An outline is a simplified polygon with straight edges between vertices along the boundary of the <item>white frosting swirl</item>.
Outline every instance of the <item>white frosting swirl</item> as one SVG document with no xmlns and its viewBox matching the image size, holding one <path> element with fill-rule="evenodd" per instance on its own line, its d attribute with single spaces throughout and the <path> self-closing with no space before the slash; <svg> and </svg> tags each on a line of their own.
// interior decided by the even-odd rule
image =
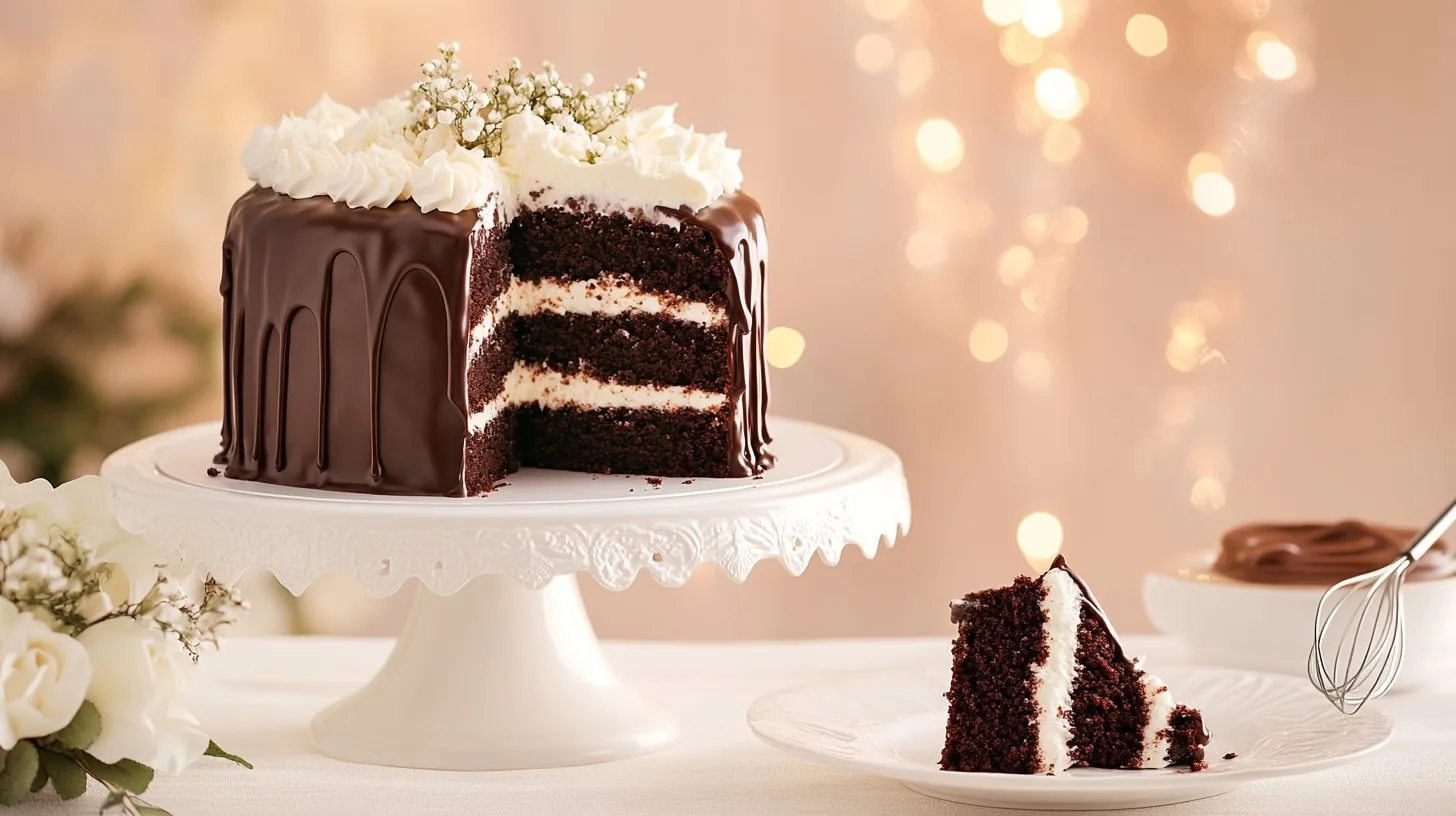
<svg viewBox="0 0 1456 816">
<path fill-rule="evenodd" d="M 498 209 L 481 214 L 483 218 L 510 217 L 523 202 L 535 207 L 561 205 L 572 199 L 607 211 L 636 210 L 656 219 L 655 207 L 699 209 L 741 186 L 740 151 L 728 148 L 724 134 L 701 134 L 674 122 L 675 106 L 658 106 L 629 114 L 595 137 L 565 115 L 550 123 L 531 113 L 519 113 L 505 121 L 502 155 L 488 159 L 481 149 L 461 147 L 449 127 L 440 126 L 411 138 L 412 112 L 407 98 L 392 97 L 359 112 L 324 96 L 304 116 L 286 115 L 277 125 L 258 128 L 241 154 L 247 177 L 264 187 L 297 198 L 325 195 L 351 207 L 383 207 L 410 197 L 425 211 L 462 212 L 491 204 Z"/>
<path fill-rule="evenodd" d="M 452 212 L 481 208 L 491 201 L 505 199 L 504 192 L 510 188 L 497 160 L 486 158 L 481 150 L 464 148 L 452 143 L 448 148 L 431 153 L 413 172 L 411 181 L 413 198 L 424 213 L 436 210 Z"/>
<path fill-rule="evenodd" d="M 736 191 L 742 182 L 738 151 L 727 148 L 724 134 L 703 135 L 673 122 L 675 107 L 666 104 L 630 114 L 601 133 L 602 151 L 593 163 L 586 160 L 593 138 L 574 121 L 548 123 L 532 113 L 518 113 L 505 121 L 502 163 L 517 179 L 520 190 L 540 194 L 534 201 L 539 207 L 560 204 L 570 199 L 584 200 L 604 209 L 642 209 L 650 215 L 655 207 L 700 209 L 725 194 Z"/>
</svg>

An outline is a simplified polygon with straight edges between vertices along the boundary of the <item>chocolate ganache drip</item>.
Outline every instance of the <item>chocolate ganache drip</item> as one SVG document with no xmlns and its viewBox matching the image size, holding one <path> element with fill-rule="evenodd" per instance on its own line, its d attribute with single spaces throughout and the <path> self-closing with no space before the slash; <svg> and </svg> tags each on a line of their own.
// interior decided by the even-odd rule
<svg viewBox="0 0 1456 816">
<path fill-rule="evenodd" d="M 740 191 L 723 197 L 698 212 L 663 210 L 711 234 L 731 265 L 731 272 L 725 281 L 732 332 L 732 390 L 728 396 L 736 405 L 730 443 L 735 459 L 730 465 L 737 476 L 756 475 L 773 466 L 775 457 L 766 448 L 773 440 L 766 426 L 769 395 L 767 364 L 763 351 L 767 320 L 765 289 L 768 255 L 767 235 L 760 205 L 755 199 Z"/>
<path fill-rule="evenodd" d="M 1055 557 L 1050 569 L 1059 569 L 1065 572 L 1078 586 L 1082 592 L 1084 609 L 1102 622 L 1115 649 L 1117 658 L 1123 661 L 1128 661 L 1122 642 L 1105 611 L 1085 582 L 1068 566 L 1064 557 L 1060 554 Z"/>
<path fill-rule="evenodd" d="M 1334 524 L 1312 523 L 1281 524 L 1257 523 L 1234 528 L 1225 533 L 1213 570 L 1218 574 L 1247 582 L 1309 585 L 1328 585 L 1386 565 L 1401 555 L 1419 531 L 1412 528 L 1372 525 L 1358 520 L 1346 520 Z M 1441 540 L 1406 573 L 1411 580 L 1431 580 L 1456 575 L 1456 552 L 1445 540 Z"/>
</svg>

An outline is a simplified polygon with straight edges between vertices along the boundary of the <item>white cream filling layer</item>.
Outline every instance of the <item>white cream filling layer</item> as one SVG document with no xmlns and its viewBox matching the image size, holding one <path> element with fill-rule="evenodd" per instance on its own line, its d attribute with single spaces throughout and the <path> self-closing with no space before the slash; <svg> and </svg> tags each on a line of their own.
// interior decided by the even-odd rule
<svg viewBox="0 0 1456 816">
<path fill-rule="evenodd" d="M 569 375 L 545 367 L 517 363 L 507 376 L 502 392 L 481 410 L 471 415 L 468 422 L 471 433 L 482 431 L 509 406 L 535 404 L 548 409 L 573 407 L 593 409 L 612 408 L 710 411 L 727 403 L 727 395 L 678 386 L 627 385 L 605 381 L 583 375 Z"/>
<path fill-rule="evenodd" d="M 1142 678 L 1145 685 L 1144 690 L 1148 703 L 1148 722 L 1144 730 L 1143 743 L 1144 748 L 1138 767 L 1160 768 L 1167 765 L 1166 756 L 1172 742 L 1163 735 L 1168 728 L 1170 718 L 1176 706 L 1171 694 L 1161 680 L 1155 676 L 1145 673 Z M 1141 657 L 1133 662 L 1137 667 L 1141 662 Z"/>
<path fill-rule="evenodd" d="M 1075 580 L 1062 569 L 1050 569 L 1042 579 L 1047 593 L 1040 604 L 1045 618 L 1047 660 L 1034 669 L 1035 688 L 1034 697 L 1037 713 L 1035 728 L 1042 764 L 1039 772 L 1052 773 L 1070 768 L 1073 761 L 1068 747 L 1071 740 L 1072 686 L 1076 673 L 1076 652 L 1082 605 L 1082 594 Z"/>
<path fill-rule="evenodd" d="M 471 329 L 466 360 L 473 361 L 507 314 L 526 316 L 546 313 L 559 314 L 614 316 L 631 313 L 656 315 L 707 327 L 721 326 L 727 322 L 726 310 L 705 302 L 669 298 L 647 292 L 625 279 L 605 274 L 595 279 L 574 281 L 529 281 L 513 279 L 507 290 L 488 307 L 481 321 Z"/>
</svg>

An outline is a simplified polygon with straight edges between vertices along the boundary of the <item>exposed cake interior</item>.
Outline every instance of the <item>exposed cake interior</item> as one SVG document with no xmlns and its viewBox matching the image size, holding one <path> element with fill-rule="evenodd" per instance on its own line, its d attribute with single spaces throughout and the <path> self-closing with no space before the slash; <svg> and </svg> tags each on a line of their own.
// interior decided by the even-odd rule
<svg viewBox="0 0 1456 816">
<path fill-rule="evenodd" d="M 1040 579 L 1018 578 L 1012 586 L 970 594 L 952 605 L 952 620 L 959 628 L 954 644 L 946 739 L 940 764 L 943 770 L 1008 773 L 1055 773 L 1077 766 L 1128 769 L 1182 765 L 1201 770 L 1208 737 L 1198 710 L 1176 705 L 1165 683 L 1141 669 L 1139 659 L 1128 659 L 1096 599 L 1060 557 Z"/>
</svg>

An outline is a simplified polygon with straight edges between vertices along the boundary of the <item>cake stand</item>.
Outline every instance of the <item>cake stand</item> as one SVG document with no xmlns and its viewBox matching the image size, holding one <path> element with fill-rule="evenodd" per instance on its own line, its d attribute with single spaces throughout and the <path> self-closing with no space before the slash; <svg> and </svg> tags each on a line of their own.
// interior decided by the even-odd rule
<svg viewBox="0 0 1456 816">
<path fill-rule="evenodd" d="M 815 553 L 834 565 L 846 544 L 857 544 L 868 558 L 909 529 L 910 505 L 901 463 L 891 450 L 862 436 L 782 418 L 773 423 L 778 465 L 759 479 L 662 479 L 527 469 L 507 477 L 507 485 L 485 497 L 466 499 L 370 496 L 272 486 L 207 475 L 219 442 L 216 422 L 175 430 L 129 445 L 106 459 L 101 472 L 113 485 L 119 522 L 158 541 L 171 570 L 235 581 L 248 568 L 266 568 L 294 595 L 327 570 L 347 574 L 372 596 L 390 596 L 411 578 L 422 584 L 402 633 L 386 663 L 364 687 L 320 712 L 311 724 L 314 743 L 326 755 L 358 763 L 449 770 L 489 770 L 567 766 L 617 759 L 663 747 L 676 737 L 676 722 L 623 686 L 606 662 L 584 608 L 575 575 L 584 572 L 609 589 L 625 589 L 643 572 L 667 586 L 682 586 L 698 565 L 715 564 L 740 583 L 759 560 L 776 559 L 794 576 L 802 573 Z"/>
</svg>

